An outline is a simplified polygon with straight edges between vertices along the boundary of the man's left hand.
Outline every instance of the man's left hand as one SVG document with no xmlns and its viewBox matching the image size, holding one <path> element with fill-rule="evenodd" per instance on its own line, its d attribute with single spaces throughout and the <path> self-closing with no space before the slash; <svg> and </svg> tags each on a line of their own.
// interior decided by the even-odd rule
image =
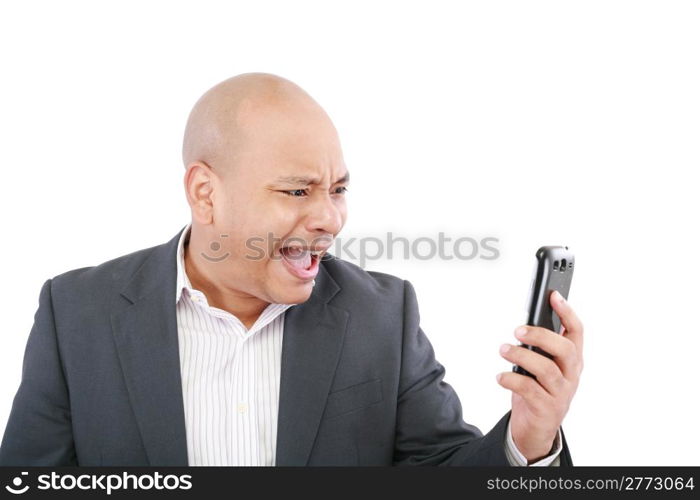
<svg viewBox="0 0 700 500">
<path fill-rule="evenodd" d="M 512 372 L 499 373 L 498 384 L 512 391 L 511 433 L 516 446 L 527 459 L 529 464 L 549 455 L 561 424 L 568 410 L 577 388 L 583 367 L 583 325 L 571 307 L 557 291 L 550 294 L 550 301 L 562 324 L 562 333 L 558 334 L 549 329 L 525 325 L 516 329 L 516 337 L 525 344 L 536 346 L 553 356 L 553 360 L 522 346 L 504 344 L 501 348 L 501 355 L 506 359 L 530 372 L 535 378 Z"/>
</svg>

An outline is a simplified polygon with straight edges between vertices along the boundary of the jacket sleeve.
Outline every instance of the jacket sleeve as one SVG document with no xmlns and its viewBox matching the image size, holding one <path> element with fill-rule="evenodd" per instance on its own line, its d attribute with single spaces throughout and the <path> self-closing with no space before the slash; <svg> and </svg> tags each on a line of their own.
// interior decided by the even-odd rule
<svg viewBox="0 0 700 500">
<path fill-rule="evenodd" d="M 414 288 L 408 281 L 404 281 L 404 315 L 401 369 L 398 400 L 394 461 L 395 465 L 487 465 L 510 466 L 505 450 L 506 432 L 510 416 L 509 410 L 485 436 L 477 427 L 464 422 L 459 398 L 452 387 L 443 380 L 446 369 L 435 359 L 433 347 L 420 327 L 419 312 Z M 561 465 L 571 465 L 565 443 L 561 455 Z"/>
<path fill-rule="evenodd" d="M 52 280 L 48 279 L 40 291 L 39 306 L 35 314 L 33 327 L 30 332 L 24 355 L 21 383 L 14 399 L 11 411 L 0 448 L 0 466 L 55 466 L 78 465 L 73 440 L 69 396 L 58 347 L 51 292 Z"/>
</svg>

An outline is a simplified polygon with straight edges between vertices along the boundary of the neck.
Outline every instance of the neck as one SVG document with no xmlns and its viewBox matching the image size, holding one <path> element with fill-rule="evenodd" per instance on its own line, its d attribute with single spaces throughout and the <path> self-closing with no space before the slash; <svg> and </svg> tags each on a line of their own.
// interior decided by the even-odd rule
<svg viewBox="0 0 700 500">
<path fill-rule="evenodd" d="M 195 240 L 188 237 L 184 244 L 184 261 L 185 271 L 192 287 L 204 293 L 210 306 L 218 308 L 233 314 L 244 324 L 247 329 L 251 328 L 260 315 L 269 304 L 255 296 L 227 288 L 224 284 L 217 281 L 216 276 L 216 271 L 220 271 L 220 267 L 214 269 L 211 264 L 203 259 L 194 259 L 192 255 L 200 255 L 199 251 L 193 243 Z"/>
</svg>

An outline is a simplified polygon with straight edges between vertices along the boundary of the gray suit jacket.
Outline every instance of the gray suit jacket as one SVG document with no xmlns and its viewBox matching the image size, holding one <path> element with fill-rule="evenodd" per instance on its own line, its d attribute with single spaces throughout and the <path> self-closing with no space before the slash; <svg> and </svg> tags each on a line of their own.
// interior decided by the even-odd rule
<svg viewBox="0 0 700 500">
<path fill-rule="evenodd" d="M 72 270 L 44 282 L 25 353 L 21 384 L 15 397 L 0 450 L 0 465 L 54 466 L 59 465 L 126 465 L 181 466 L 188 465 L 175 307 L 177 233 L 169 242 L 117 258 L 100 265 Z M 310 300 L 286 310 L 283 338 L 276 463 L 280 465 L 508 465 L 503 444 L 510 411 L 486 435 L 462 420 L 461 406 L 455 391 L 443 381 L 444 369 L 435 359 L 432 347 L 420 327 L 415 291 L 409 282 L 387 274 L 367 271 L 329 255 L 323 259 Z M 572 465 L 566 439 L 560 465 Z"/>
</svg>

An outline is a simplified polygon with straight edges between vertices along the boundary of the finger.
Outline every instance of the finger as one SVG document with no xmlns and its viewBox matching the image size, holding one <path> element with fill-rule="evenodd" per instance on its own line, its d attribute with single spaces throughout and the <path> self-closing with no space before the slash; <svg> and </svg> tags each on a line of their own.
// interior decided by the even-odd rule
<svg viewBox="0 0 700 500">
<path fill-rule="evenodd" d="M 583 349 L 583 324 L 570 305 L 558 291 L 554 291 L 550 296 L 550 303 L 559 317 L 565 329 L 564 336 L 574 342 L 580 353 Z"/>
<path fill-rule="evenodd" d="M 555 397 L 560 394 L 565 388 L 567 382 L 562 373 L 558 365 L 552 360 L 538 353 L 523 347 L 507 344 L 503 344 L 500 350 L 501 356 L 528 371 L 536 377 L 536 383 L 540 384 L 549 394 Z"/>
<path fill-rule="evenodd" d="M 553 356 L 553 360 L 567 379 L 572 379 L 578 374 L 579 356 L 578 350 L 575 344 L 567 337 L 557 334 L 552 331 L 544 328 L 524 325 L 515 330 L 515 335 L 521 342 L 525 344 L 539 347 L 544 351 Z"/>
<path fill-rule="evenodd" d="M 497 382 L 503 387 L 521 396 L 527 402 L 529 406 L 535 410 L 539 409 L 544 411 L 551 406 L 552 396 L 547 393 L 543 387 L 530 377 L 513 372 L 504 372 L 497 375 Z"/>
</svg>

